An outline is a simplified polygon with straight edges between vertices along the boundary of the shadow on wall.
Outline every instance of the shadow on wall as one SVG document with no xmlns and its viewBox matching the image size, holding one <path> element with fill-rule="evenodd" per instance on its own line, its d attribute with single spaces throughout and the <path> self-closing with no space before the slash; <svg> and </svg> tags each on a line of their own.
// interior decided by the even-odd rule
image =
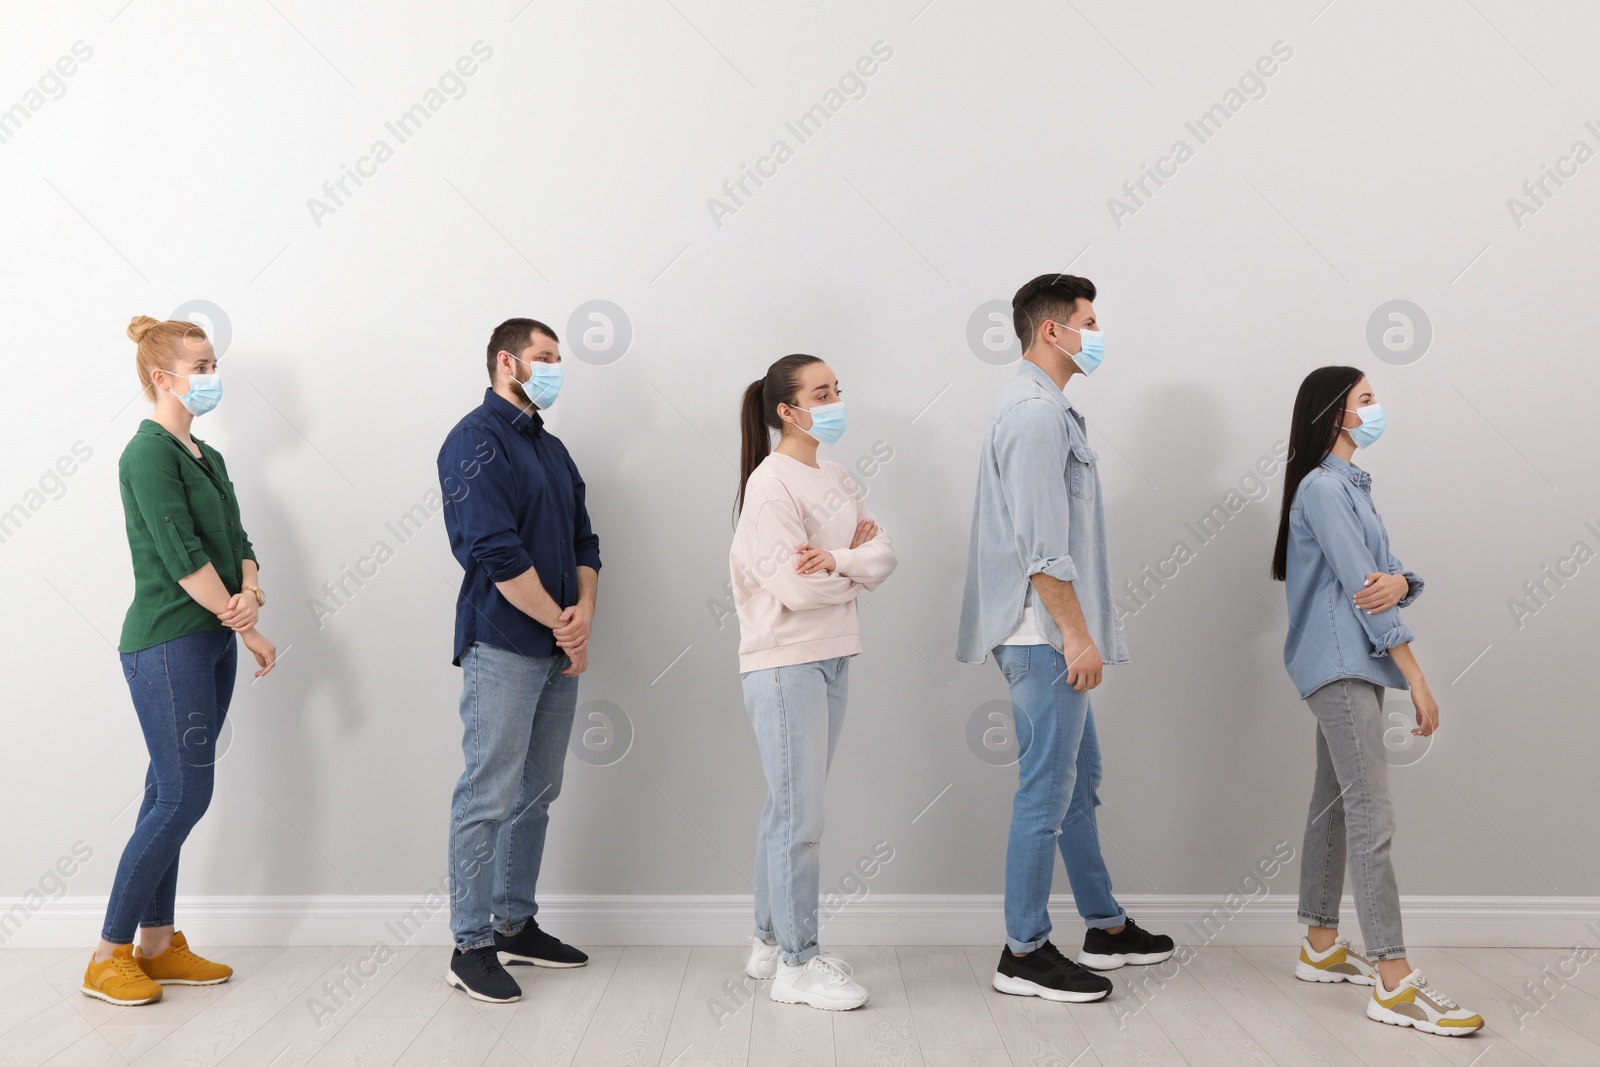
<svg viewBox="0 0 1600 1067">
<path fill-rule="evenodd" d="M 247 529 L 261 559 L 261 583 L 272 599 L 260 625 L 278 647 L 279 665 L 266 677 L 257 681 L 255 659 L 240 645 L 240 673 L 229 718 L 235 719 L 235 741 L 218 764 L 218 778 L 237 778 L 246 802 L 230 817 L 227 835 L 241 843 L 211 851 L 214 881 L 240 893 L 305 893 L 318 883 L 334 892 L 356 892 L 347 875 L 319 856 L 327 819 L 317 762 L 316 738 L 327 731 L 310 729 L 306 716 L 310 708 L 332 708 L 340 735 L 356 734 L 371 717 L 353 680 L 348 652 L 329 628 L 320 631 L 304 606 L 305 591 L 317 588 L 322 577 L 312 572 L 304 524 L 316 514 L 304 508 L 304 499 L 280 494 L 274 487 L 301 484 L 323 459 L 310 454 L 297 426 L 304 427 L 295 379 L 258 360 L 239 389 L 250 422 L 228 459 Z M 331 868 L 309 885 L 304 868 Z M 340 475 L 328 467 L 327 475 L 354 496 Z M 285 843 L 278 849 L 260 847 L 273 840 Z M 305 865 L 283 862 L 305 856 Z"/>
</svg>

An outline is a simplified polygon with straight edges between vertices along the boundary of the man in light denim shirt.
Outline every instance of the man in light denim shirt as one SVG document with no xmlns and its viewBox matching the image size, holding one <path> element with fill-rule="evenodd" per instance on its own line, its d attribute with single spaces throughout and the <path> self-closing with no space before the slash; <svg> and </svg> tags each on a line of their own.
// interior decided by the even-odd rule
<svg viewBox="0 0 1600 1067">
<path fill-rule="evenodd" d="M 1019 788 L 1015 796 L 1006 863 L 1005 910 L 1008 938 L 992 983 L 1001 992 L 1072 1002 L 1098 1000 L 1110 993 L 1111 981 L 1088 970 L 1161 962 L 1173 955 L 1173 941 L 1138 928 L 1115 900 L 1100 847 L 1095 811 L 1101 764 L 1088 691 L 1100 683 L 1104 663 L 1128 661 L 1122 626 L 1113 605 L 1097 455 L 1087 442 L 1084 419 L 1062 393 L 1072 375 L 1094 371 L 1104 353 L 1092 303 L 1097 291 L 1086 278 L 1045 274 L 1022 287 L 1013 299 L 1014 326 L 1026 349 L 1018 374 L 1002 393 L 981 454 L 957 658 L 981 664 L 992 650 L 1010 688 L 1019 753 Z M 1088 935 L 1075 965 L 1049 941 L 1048 900 L 1058 846 Z"/>
</svg>

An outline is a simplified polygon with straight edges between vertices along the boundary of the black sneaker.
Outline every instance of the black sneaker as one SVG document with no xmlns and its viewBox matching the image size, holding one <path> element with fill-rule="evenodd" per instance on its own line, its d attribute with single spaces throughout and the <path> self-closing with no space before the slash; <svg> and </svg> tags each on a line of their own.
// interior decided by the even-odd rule
<svg viewBox="0 0 1600 1067">
<path fill-rule="evenodd" d="M 494 937 L 499 963 L 507 965 L 526 964 L 554 968 L 569 968 L 583 966 L 588 962 L 588 955 L 541 930 L 531 917 L 516 935 L 506 935 L 496 931 Z"/>
<path fill-rule="evenodd" d="M 1080 965 L 1098 970 L 1112 970 L 1128 964 L 1145 965 L 1160 963 L 1173 956 L 1175 947 L 1172 939 L 1165 935 L 1153 934 L 1141 928 L 1131 918 L 1126 920 L 1123 930 L 1113 936 L 1102 929 L 1090 928 L 1087 932 L 1083 949 L 1078 958 Z"/>
<path fill-rule="evenodd" d="M 994 988 L 1003 993 L 1022 996 L 1036 996 L 1053 1001 L 1081 1003 L 1102 1000 L 1112 990 L 1112 981 L 1086 970 L 1067 958 L 1051 942 L 1047 941 L 1038 948 L 1024 956 L 1015 956 L 1008 946 L 1004 948 L 992 983 Z"/>
<path fill-rule="evenodd" d="M 446 978 L 448 985 L 462 990 L 474 999 L 494 1003 L 506 1003 L 519 1001 L 522 995 L 520 987 L 500 963 L 492 946 L 485 947 L 465 952 L 454 950 Z"/>
</svg>

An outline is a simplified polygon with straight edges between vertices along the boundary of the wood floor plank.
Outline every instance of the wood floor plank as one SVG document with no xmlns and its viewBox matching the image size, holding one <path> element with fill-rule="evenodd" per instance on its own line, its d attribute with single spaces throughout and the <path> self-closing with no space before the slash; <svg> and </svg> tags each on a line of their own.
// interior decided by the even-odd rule
<svg viewBox="0 0 1600 1067">
<path fill-rule="evenodd" d="M 1246 1039 L 1246 1033 L 1194 975 L 1175 958 L 1159 965 L 1122 968 L 1113 973 L 1130 987 L 1138 990 L 1138 997 L 1169 1039 L 1175 1043 L 1183 1041 L 1232 1040 Z"/>
<path fill-rule="evenodd" d="M 1520 1048 L 1537 1062 L 1555 1064 L 1600 1064 L 1600 1042 L 1591 1039 L 1561 1021 L 1553 1011 L 1547 1010 L 1527 1020 L 1526 1026 L 1519 1027 L 1506 1006 L 1507 992 L 1494 981 L 1484 977 L 1443 950 L 1426 950 L 1424 955 L 1413 962 L 1441 992 L 1484 1016 L 1486 1025 L 1485 1031 L 1471 1038 L 1454 1040 L 1452 1044 L 1498 1041 Z"/>
<path fill-rule="evenodd" d="M 1194 1039 L 1176 1038 L 1173 1043 L 1190 1067 L 1276 1067 L 1275 1061 L 1255 1042 L 1242 1038 L 1220 1039 Z"/>
<path fill-rule="evenodd" d="M 135 1067 L 213 1067 L 286 1006 L 300 1001 L 313 981 L 350 950 L 336 947 L 283 949 L 264 965 L 235 977 L 224 985 L 205 987 L 172 987 L 162 999 L 181 999 L 195 993 L 221 992 L 160 1044 L 133 1062 Z"/>
<path fill-rule="evenodd" d="M 852 946 L 845 956 L 856 977 L 868 989 L 869 999 L 859 1010 L 832 1014 L 835 1061 L 842 1067 L 912 1067 L 922 1062 L 896 949 L 886 946 Z"/>
<path fill-rule="evenodd" d="M 93 949 L 40 948 L 36 949 L 0 949 L 0 997 L 7 996 L 15 985 L 66 959 L 78 959 L 81 968 L 87 965 Z"/>
<path fill-rule="evenodd" d="M 304 1067 L 380 990 L 402 970 L 418 950 L 409 947 L 396 950 L 381 962 L 370 946 L 349 950 L 322 974 L 314 976 L 298 999 L 288 1003 L 222 1059 L 220 1067 Z"/>
<path fill-rule="evenodd" d="M 97 1031 L 92 1030 L 80 1039 L 56 1055 L 44 1062 L 44 1067 L 104 1067 L 122 1063 L 121 1054 Z"/>
<path fill-rule="evenodd" d="M 749 1053 L 755 1000 L 765 999 L 770 983 L 749 978 L 744 969 L 750 951 L 743 946 L 704 946 L 691 949 L 665 1041 L 668 1058 L 745 1061 Z"/>
<path fill-rule="evenodd" d="M 454 993 L 444 980 L 449 961 L 449 948 L 420 947 L 390 980 L 357 1010 L 355 1017 L 369 1019 L 379 1018 L 430 1019 Z"/>
<path fill-rule="evenodd" d="M 411 1044 L 427 1023 L 423 1018 L 351 1018 L 308 1061 L 306 1067 L 392 1067 Z"/>
<path fill-rule="evenodd" d="M 511 1006 L 482 1004 L 462 994 L 456 994 L 447 999 L 427 1022 L 395 1062 L 395 1067 L 481 1067 L 501 1037 L 500 1031 L 486 1017 L 492 1010 L 509 1011 Z"/>
<path fill-rule="evenodd" d="M 690 955 L 690 949 L 685 946 L 630 946 L 624 949 L 600 1003 L 599 1010 L 625 1010 L 636 1011 L 665 1010 L 670 1012 L 674 1009 Z"/>
<path fill-rule="evenodd" d="M 984 995 L 973 981 L 973 973 L 961 948 L 938 946 L 913 946 L 897 948 L 918 1044 L 927 1059 L 927 1050 L 1004 1049 L 1004 1044 L 984 1002 Z"/>
<path fill-rule="evenodd" d="M 490 1060 L 497 1063 L 508 1051 L 515 1054 L 516 1067 L 566 1067 L 571 1064 L 624 951 L 617 947 L 600 947 L 590 950 L 590 962 L 582 968 L 538 969 L 536 980 L 529 982 L 521 974 L 527 968 L 517 968 L 525 996 L 514 1008 Z"/>
<path fill-rule="evenodd" d="M 37 1067 L 94 1032 L 94 1028 L 80 1016 L 66 1003 L 57 998 L 57 1003 L 10 1030 L 0 1040 L 0 1067 Z"/>
<path fill-rule="evenodd" d="M 1537 1016 L 1547 1011 L 1555 1018 L 1591 1040 L 1600 1040 L 1600 1000 L 1589 989 L 1575 981 L 1583 967 L 1573 958 L 1571 949 L 1552 952 L 1542 959 L 1528 960 L 1502 949 L 1436 949 L 1429 952 L 1446 951 L 1450 957 L 1497 985 L 1502 991 L 1494 1012 L 1499 1027 L 1521 1028 L 1532 1025 Z M 1490 1015 L 1485 1011 L 1486 1023 Z"/>
<path fill-rule="evenodd" d="M 1245 961 L 1229 948 L 1208 947 L 1198 951 L 1187 967 L 1193 976 L 1207 987 L 1216 1001 L 1267 1054 L 1271 1062 L 1302 1065 L 1306 1067 L 1343 1067 L 1350 1055 L 1331 1033 L 1275 989 Z"/>
<path fill-rule="evenodd" d="M 803 1005 L 777 1003 L 764 995 L 753 1003 L 753 1022 L 749 1038 L 748 1064 L 752 1067 L 831 1067 L 836 1063 L 833 1028 L 833 1018 L 841 1013 L 820 1010 Z"/>
<path fill-rule="evenodd" d="M 573 1062 L 576 1067 L 643 1067 L 657 1064 L 661 1060 L 672 1012 L 671 1007 L 643 1010 L 601 1008 L 595 1011 Z M 681 974 L 670 956 L 662 961 L 668 975 Z M 635 985 L 630 994 L 644 992 Z M 686 952 L 680 963 L 687 965 Z"/>
</svg>

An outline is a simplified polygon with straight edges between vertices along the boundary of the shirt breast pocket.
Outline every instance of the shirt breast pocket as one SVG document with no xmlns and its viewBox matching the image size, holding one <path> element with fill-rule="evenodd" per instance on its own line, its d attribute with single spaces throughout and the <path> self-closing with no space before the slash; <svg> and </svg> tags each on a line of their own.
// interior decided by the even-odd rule
<svg viewBox="0 0 1600 1067">
<path fill-rule="evenodd" d="M 1072 445 L 1068 463 L 1069 469 L 1069 490 L 1073 496 L 1086 501 L 1094 499 L 1097 482 L 1096 467 L 1098 456 L 1097 451 L 1086 445 Z"/>
<path fill-rule="evenodd" d="M 220 491 L 209 480 L 190 482 L 187 487 L 187 496 L 192 524 L 195 530 L 208 532 L 225 531 L 231 525 L 228 505 Z"/>
</svg>

